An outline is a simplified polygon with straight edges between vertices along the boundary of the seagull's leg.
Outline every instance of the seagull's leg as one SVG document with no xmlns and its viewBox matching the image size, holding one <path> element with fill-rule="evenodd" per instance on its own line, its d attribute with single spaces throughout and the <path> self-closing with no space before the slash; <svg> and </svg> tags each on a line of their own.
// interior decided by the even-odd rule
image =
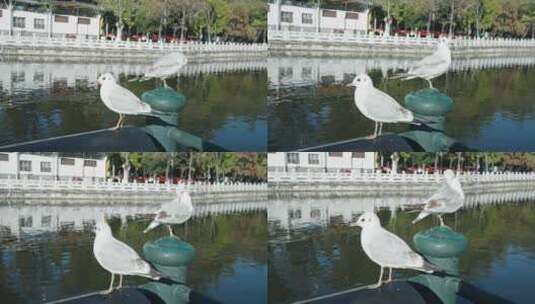
<svg viewBox="0 0 535 304">
<path fill-rule="evenodd" d="M 123 275 L 119 275 L 119 284 L 116 289 L 121 289 L 123 286 Z"/>
<path fill-rule="evenodd" d="M 170 88 L 169 87 L 166 82 L 166 81 L 165 77 L 164 79 L 162 79 L 164 87 L 166 88 Z"/>
<path fill-rule="evenodd" d="M 121 127 L 120 125 L 121 129 L 123 127 L 126 120 L 126 117 L 127 116 L 123 115 L 121 123 Z"/>
<path fill-rule="evenodd" d="M 429 84 L 430 88 L 433 89 L 435 88 L 433 86 L 431 80 L 427 79 L 426 79 Z"/>
<path fill-rule="evenodd" d="M 105 291 L 101 292 L 101 294 L 105 295 L 109 294 L 113 292 L 114 275 L 115 274 L 111 273 L 111 280 L 109 289 Z"/>
<path fill-rule="evenodd" d="M 375 123 L 375 127 L 373 135 L 368 136 L 367 138 L 370 139 L 375 139 L 377 136 L 378 127 L 378 123 L 376 121 Z"/>
<path fill-rule="evenodd" d="M 119 118 L 116 125 L 113 129 L 113 130 L 117 130 L 119 129 L 122 118 L 122 114 L 119 114 Z"/>
<path fill-rule="evenodd" d="M 382 284 L 382 278 L 384 273 L 384 269 L 381 265 L 380 270 L 380 274 L 379 279 L 377 284 L 373 285 L 372 285 L 368 288 L 373 289 L 380 287 Z"/>
<path fill-rule="evenodd" d="M 444 222 L 441 215 L 439 213 L 438 217 L 440 221 L 440 225 L 443 226 L 445 226 Z"/>
<path fill-rule="evenodd" d="M 393 272 L 392 268 L 389 268 L 389 277 L 387 282 L 391 282 L 392 280 L 392 272 Z"/>
<path fill-rule="evenodd" d="M 378 136 L 381 136 L 383 127 L 383 123 L 379 123 L 379 129 Z"/>
</svg>

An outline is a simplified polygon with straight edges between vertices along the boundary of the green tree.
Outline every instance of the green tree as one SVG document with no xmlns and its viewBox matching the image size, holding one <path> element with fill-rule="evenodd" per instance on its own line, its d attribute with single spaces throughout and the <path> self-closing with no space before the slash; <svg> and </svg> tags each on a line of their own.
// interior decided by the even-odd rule
<svg viewBox="0 0 535 304">
<path fill-rule="evenodd" d="M 98 5 L 103 9 L 101 10 L 112 12 L 117 19 L 116 21 L 117 35 L 117 40 L 121 42 L 123 35 L 123 31 L 125 26 L 133 26 L 136 8 L 138 8 L 138 1 L 134 0 L 98 0 Z"/>
</svg>

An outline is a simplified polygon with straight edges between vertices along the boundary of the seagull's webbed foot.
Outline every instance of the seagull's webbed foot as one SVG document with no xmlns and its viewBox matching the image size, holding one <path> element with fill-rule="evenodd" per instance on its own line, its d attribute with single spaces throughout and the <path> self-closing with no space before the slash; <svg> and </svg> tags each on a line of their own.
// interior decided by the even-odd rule
<svg viewBox="0 0 535 304">
<path fill-rule="evenodd" d="M 382 282 L 379 282 L 379 283 L 367 286 L 368 289 L 376 289 L 381 287 L 382 286 Z"/>
<path fill-rule="evenodd" d="M 111 289 L 110 289 L 100 292 L 101 295 L 107 295 L 111 294 L 114 290 L 113 288 Z"/>
</svg>

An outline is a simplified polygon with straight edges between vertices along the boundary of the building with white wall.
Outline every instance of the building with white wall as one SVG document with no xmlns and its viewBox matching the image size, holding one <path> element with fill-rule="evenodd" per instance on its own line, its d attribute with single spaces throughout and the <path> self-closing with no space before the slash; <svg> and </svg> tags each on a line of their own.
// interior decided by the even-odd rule
<svg viewBox="0 0 535 304">
<path fill-rule="evenodd" d="M 375 171 L 376 165 L 376 152 L 276 152 L 274 153 L 268 153 L 268 172 L 352 172 L 356 173 L 360 172 L 367 173 L 371 173 Z"/>
<path fill-rule="evenodd" d="M 365 10 L 359 11 L 349 11 L 323 8 L 317 5 L 311 6 L 306 6 L 288 1 L 274 0 L 274 3 L 269 3 L 268 19 L 268 30 L 275 31 L 296 31 L 326 33 L 351 34 L 367 34 L 368 28 L 368 20 L 369 10 L 365 4 Z M 364 4 L 366 1 L 352 1 Z"/>
<path fill-rule="evenodd" d="M 106 157 L 103 153 L 84 157 L 74 156 L 70 156 L 66 154 L 52 153 L 24 153 L 12 152 L 10 153 L 0 153 L 0 178 L 29 179 L 57 180 L 94 181 L 105 181 L 106 177 Z"/>
<path fill-rule="evenodd" d="M 4 8 L 0 6 L 0 34 L 7 35 L 35 36 L 48 37 L 48 36 L 62 38 L 98 38 L 100 33 L 100 15 L 96 14 L 94 16 L 84 15 L 70 15 L 75 11 L 71 10 L 67 11 L 63 9 L 62 14 L 56 13 L 45 12 L 39 7 L 28 6 L 25 1 L 12 1 L 15 3 Z M 74 1 L 69 4 L 73 5 Z M 89 4 L 82 4 L 87 6 Z"/>
</svg>

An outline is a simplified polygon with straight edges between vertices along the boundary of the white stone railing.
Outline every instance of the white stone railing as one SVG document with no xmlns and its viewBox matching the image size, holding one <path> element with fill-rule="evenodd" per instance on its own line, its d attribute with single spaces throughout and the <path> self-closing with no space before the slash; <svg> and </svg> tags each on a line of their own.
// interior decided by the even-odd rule
<svg viewBox="0 0 535 304">
<path fill-rule="evenodd" d="M 98 182 L 55 181 L 43 180 L 21 179 L 0 179 L 0 189 L 11 191 L 16 190 L 47 191 L 85 191 L 89 192 L 93 191 L 112 192 L 172 192 L 182 188 L 186 188 L 193 193 L 221 193 L 254 192 L 261 192 L 267 190 L 267 184 L 263 183 L 222 183 L 216 184 L 197 182 L 193 184 L 161 184 L 139 183 Z"/>
<path fill-rule="evenodd" d="M 345 173 L 339 172 L 333 173 L 319 172 L 268 172 L 268 178 L 269 182 L 287 183 L 327 183 L 331 182 L 365 183 L 397 183 L 401 184 L 406 183 L 435 183 L 440 180 L 442 175 L 438 174 L 406 174 L 402 173 L 398 174 L 370 173 L 351 172 Z M 521 181 L 535 181 L 535 173 L 521 173 L 508 172 L 504 173 L 464 173 L 459 175 L 460 182 L 498 182 Z"/>
<path fill-rule="evenodd" d="M 352 43 L 374 45 L 404 46 L 421 47 L 434 47 L 439 40 L 431 37 L 426 38 L 416 37 L 386 36 L 363 35 L 347 33 L 343 34 L 333 33 L 309 32 L 299 31 L 288 31 L 268 30 L 268 38 L 270 42 L 277 41 L 290 42 L 333 42 Z M 463 37 L 451 40 L 450 43 L 453 48 L 535 48 L 535 39 L 490 38 L 488 39 Z"/>
<path fill-rule="evenodd" d="M 128 50 L 151 51 L 181 51 L 187 53 L 208 53 L 229 52 L 233 53 L 240 52 L 266 52 L 268 48 L 267 44 L 245 43 L 233 43 L 229 42 L 215 43 L 192 42 L 174 43 L 165 43 L 161 42 L 155 43 L 151 41 L 146 42 L 126 41 L 115 41 L 100 39 L 78 39 L 56 38 L 45 38 L 37 36 L 25 36 L 0 34 L 0 46 L 4 46 L 44 48 L 56 48 L 102 50 Z"/>
</svg>

